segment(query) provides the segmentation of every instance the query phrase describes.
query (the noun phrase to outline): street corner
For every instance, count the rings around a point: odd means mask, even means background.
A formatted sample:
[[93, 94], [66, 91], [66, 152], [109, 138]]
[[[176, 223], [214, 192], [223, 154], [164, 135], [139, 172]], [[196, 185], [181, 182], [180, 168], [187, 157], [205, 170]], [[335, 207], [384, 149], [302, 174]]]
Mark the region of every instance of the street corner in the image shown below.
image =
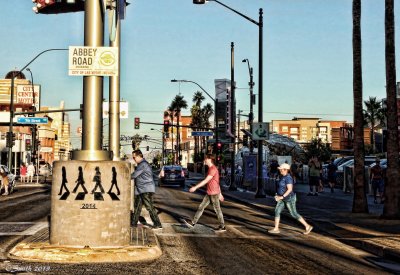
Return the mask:
[[113, 248], [114, 247], [106, 248], [75, 247], [57, 246], [51, 245], [48, 243], [40, 243], [30, 244], [22, 242], [14, 247], [8, 254], [9, 259], [14, 260], [30, 262], [49, 263], [110, 263], [133, 262], [139, 262], [157, 260], [162, 254], [161, 249], [156, 245], [142, 247], [144, 246], [134, 246], [132, 245], [123, 247]]
[[[31, 236], [23, 240], [12, 248], [7, 255], [8, 259], [12, 261], [38, 263], [69, 263], [73, 264], [80, 263], [111, 263], [134, 262], [144, 262], [156, 260], [162, 255], [162, 251], [154, 234], [151, 229], [145, 229], [136, 230], [132, 228], [131, 236], [132, 236], [130, 244], [126, 246], [116, 247], [94, 247], [84, 246], [86, 247], [70, 246], [52, 245], [47, 238]], [[12, 262], [7, 265], [12, 267]]]

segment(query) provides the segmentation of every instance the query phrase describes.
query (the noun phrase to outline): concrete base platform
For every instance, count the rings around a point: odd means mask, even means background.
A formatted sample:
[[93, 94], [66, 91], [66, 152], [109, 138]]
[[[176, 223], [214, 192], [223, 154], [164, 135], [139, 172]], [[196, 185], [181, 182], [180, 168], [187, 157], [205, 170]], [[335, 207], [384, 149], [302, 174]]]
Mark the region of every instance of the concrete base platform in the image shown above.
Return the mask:
[[151, 261], [160, 257], [162, 253], [155, 236], [151, 229], [139, 226], [136, 228], [132, 228], [131, 241], [130, 245], [117, 248], [113, 247], [98, 247], [94, 248], [86, 247], [76, 247], [51, 245], [49, 241], [49, 234], [48, 229], [43, 229], [36, 234], [27, 238], [15, 246], [8, 254], [8, 258], [21, 261], [34, 262], [61, 263], [100, 263], [133, 262]]

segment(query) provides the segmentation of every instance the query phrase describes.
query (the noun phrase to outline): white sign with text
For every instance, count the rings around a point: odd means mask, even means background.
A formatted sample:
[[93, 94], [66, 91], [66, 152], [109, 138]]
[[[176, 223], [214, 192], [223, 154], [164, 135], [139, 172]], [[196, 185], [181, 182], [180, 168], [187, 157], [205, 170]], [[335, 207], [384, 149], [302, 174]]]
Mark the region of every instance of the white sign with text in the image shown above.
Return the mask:
[[118, 76], [118, 59], [118, 47], [98, 47], [76, 46], [69, 46], [69, 75], [74, 76]]

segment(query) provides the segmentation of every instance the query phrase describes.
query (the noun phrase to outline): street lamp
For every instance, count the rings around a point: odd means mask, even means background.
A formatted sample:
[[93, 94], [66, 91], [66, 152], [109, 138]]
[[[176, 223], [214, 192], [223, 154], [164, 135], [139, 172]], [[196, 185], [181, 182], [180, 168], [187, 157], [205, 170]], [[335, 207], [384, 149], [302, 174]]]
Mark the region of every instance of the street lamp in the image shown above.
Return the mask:
[[[36, 148], [37, 144], [36, 139], [37, 133], [36, 124], [32, 125], [32, 146], [31, 150], [32, 158], [32, 162], [36, 167], [36, 168], [38, 175], [39, 175], [39, 163], [38, 158], [39, 157], [35, 158], [36, 154]], [[31, 77], [32, 97], [33, 103], [32, 107], [32, 111], [35, 112], [36, 110], [35, 99], [35, 95], [33, 78], [33, 74], [30, 68], [25, 69], [30, 73]], [[33, 117], [34, 115], [35, 114], [30, 114], [27, 116]], [[37, 176], [37, 183], [38, 181], [39, 176]], [[39, 156], [39, 151], [38, 154]], [[35, 164], [36, 161], [36, 166]]]
[[[65, 51], [69, 49], [48, 49], [43, 51], [38, 54], [20, 70], [13, 73], [11, 80], [11, 85], [10, 90], [11, 88], [10, 103], [10, 111], [9, 130], [10, 136], [12, 136], [13, 130], [14, 109], [14, 79], [19, 76], [22, 72], [24, 70], [34, 61], [41, 55], [44, 53], [51, 51], [58, 51], [62, 50]], [[8, 149], [8, 167], [11, 171], [12, 163], [12, 147], [11, 145]]]
[[[255, 96], [253, 93], [253, 88], [255, 84], [253, 81], [253, 68], [251, 67], [248, 59], [243, 59], [242, 62], [245, 63], [247, 62], [249, 73], [250, 80], [249, 81], [250, 99], [250, 112], [248, 116], [249, 118], [250, 133], [252, 133], [253, 126], [252, 128], [252, 126], [254, 118], [253, 107], [253, 106], [255, 103]], [[253, 142], [250, 142], [250, 152], [253, 153]]]
[[164, 147], [165, 143], [163, 142], [165, 142], [164, 139], [165, 135], [164, 132], [158, 129], [151, 128], [150, 130], [157, 131], [161, 133], [162, 135], [162, 162], [161, 162], [163, 166], [164, 164], [164, 157], [165, 159]]
[[[258, 122], [261, 123], [263, 122], [263, 61], [263, 10], [261, 7], [259, 10], [259, 20], [258, 22], [224, 4], [217, 0], [208, 0], [209, 1], [215, 2], [219, 4], [237, 14], [251, 22], [259, 27], [259, 74], [258, 78], [259, 82], [258, 89], [259, 87], [258, 98]], [[265, 192], [263, 187], [262, 166], [263, 158], [262, 151], [262, 147], [263, 141], [259, 139], [258, 144], [258, 177], [257, 192], [255, 196], [257, 198], [261, 198], [266, 197]], [[193, 0], [193, 4], [206, 4], [207, 0]]]
[[[217, 111], [217, 107], [218, 99], [214, 99], [203, 87], [196, 82], [188, 80], [178, 80], [174, 79], [170, 81], [172, 82], [187, 83], [192, 83], [196, 85], [214, 102], [214, 109], [215, 113], [214, 115], [215, 117], [214, 122], [215, 140], [215, 144], [218, 144], [218, 131], [217, 114], [216, 116]], [[218, 158], [215, 159], [217, 166], [218, 164]]]

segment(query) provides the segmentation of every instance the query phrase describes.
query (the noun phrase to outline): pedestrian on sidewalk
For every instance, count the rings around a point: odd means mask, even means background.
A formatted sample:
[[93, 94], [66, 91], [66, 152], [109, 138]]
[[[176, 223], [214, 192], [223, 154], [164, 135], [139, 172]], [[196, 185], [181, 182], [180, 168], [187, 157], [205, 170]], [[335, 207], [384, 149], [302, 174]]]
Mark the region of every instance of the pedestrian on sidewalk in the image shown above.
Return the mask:
[[334, 191], [334, 187], [336, 183], [336, 181], [337, 173], [336, 175], [337, 167], [334, 163], [334, 158], [332, 158], [328, 166], [327, 167], [327, 176], [329, 185], [331, 189], [331, 193], [335, 192]]
[[204, 161], [205, 165], [209, 167], [207, 177], [199, 183], [189, 189], [189, 192], [193, 193], [198, 189], [206, 185], [207, 193], [204, 197], [203, 200], [199, 206], [197, 211], [192, 221], [190, 222], [184, 221], [189, 227], [193, 228], [202, 215], [205, 208], [211, 203], [218, 218], [219, 226], [216, 230], [218, 232], [222, 232], [226, 231], [223, 215], [220, 205], [220, 200], [223, 201], [224, 199], [221, 192], [219, 181], [219, 175], [218, 170], [215, 165], [215, 157], [211, 154], [207, 154]]
[[27, 170], [27, 174], [29, 182], [32, 182], [33, 181], [33, 177], [35, 173], [35, 169], [36, 171], [35, 167], [32, 162], [28, 165]]
[[383, 195], [384, 191], [383, 170], [381, 166], [380, 165], [380, 160], [378, 157], [375, 162], [375, 165], [371, 168], [370, 175], [370, 179], [372, 186], [374, 198], [374, 203], [377, 204], [377, 194], [379, 191], [379, 195], [381, 204], [384, 202]]
[[27, 173], [27, 168], [25, 164], [26, 163], [22, 163], [20, 167], [20, 178], [21, 182], [25, 182], [27, 181], [26, 177]]
[[131, 225], [135, 227], [139, 220], [143, 205], [148, 211], [153, 222], [153, 229], [162, 229], [162, 226], [156, 210], [153, 204], [153, 196], [155, 192], [155, 182], [154, 182], [152, 169], [149, 163], [143, 158], [143, 153], [139, 150], [134, 150], [132, 153], [133, 159], [137, 165], [135, 171], [131, 175], [131, 179], [135, 180], [134, 210], [133, 214], [131, 217]]
[[290, 174], [290, 167], [288, 164], [284, 163], [278, 168], [282, 176], [278, 184], [277, 195], [276, 193], [275, 199], [277, 202], [275, 209], [275, 225], [273, 229], [268, 230], [269, 233], [274, 234], [280, 234], [279, 226], [280, 220], [280, 215], [285, 206], [288, 210], [292, 217], [299, 221], [305, 228], [304, 234], [309, 234], [313, 228], [310, 224], [307, 223], [301, 215], [299, 215], [296, 209], [296, 195], [294, 191], [294, 185], [293, 180]]
[[309, 184], [310, 190], [307, 196], [318, 196], [318, 187], [320, 184], [320, 175], [321, 165], [316, 156], [313, 156], [310, 160], [308, 164], [309, 168]]
[[[1, 187], [5, 186], [4, 187], [5, 193], [4, 191], [3, 195], [9, 195], [9, 181], [7, 172], [3, 169], [0, 169], [1, 185]], [[3, 188], [0, 188], [0, 191], [1, 193], [1, 189]]]

